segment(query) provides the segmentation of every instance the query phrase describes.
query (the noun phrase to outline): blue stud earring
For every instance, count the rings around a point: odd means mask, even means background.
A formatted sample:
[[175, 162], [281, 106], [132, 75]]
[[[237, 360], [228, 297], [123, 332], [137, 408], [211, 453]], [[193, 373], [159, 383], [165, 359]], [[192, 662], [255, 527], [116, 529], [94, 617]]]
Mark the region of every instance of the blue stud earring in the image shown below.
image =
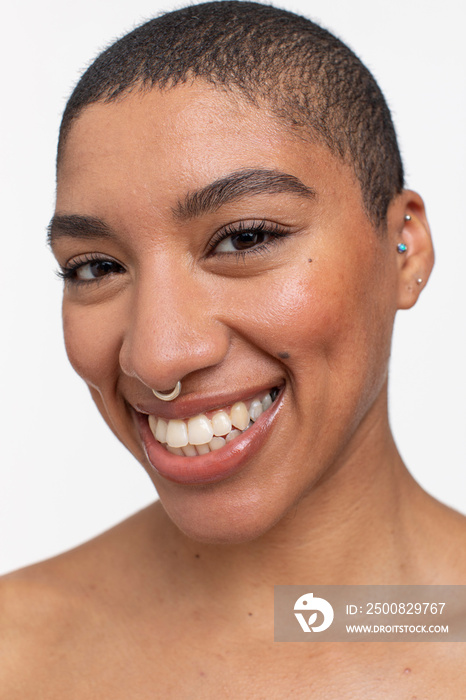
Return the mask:
[[397, 252], [401, 254], [405, 253], [407, 250], [407, 245], [404, 243], [399, 243], [397, 246]]

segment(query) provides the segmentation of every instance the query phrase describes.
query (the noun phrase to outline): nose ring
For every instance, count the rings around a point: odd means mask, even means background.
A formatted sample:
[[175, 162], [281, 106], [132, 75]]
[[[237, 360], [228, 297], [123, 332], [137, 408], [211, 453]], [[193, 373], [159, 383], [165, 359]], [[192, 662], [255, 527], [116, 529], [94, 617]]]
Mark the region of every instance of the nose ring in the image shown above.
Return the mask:
[[182, 382], [178, 381], [173, 390], [169, 392], [160, 393], [154, 389], [152, 389], [154, 395], [161, 400], [166, 401], [171, 401], [178, 397], [181, 391], [181, 383]]

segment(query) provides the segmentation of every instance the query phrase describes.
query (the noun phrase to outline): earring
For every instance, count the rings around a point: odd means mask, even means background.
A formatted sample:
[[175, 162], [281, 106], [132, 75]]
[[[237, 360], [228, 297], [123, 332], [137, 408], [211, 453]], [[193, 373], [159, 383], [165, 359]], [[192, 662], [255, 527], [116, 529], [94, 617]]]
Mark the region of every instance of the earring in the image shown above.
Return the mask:
[[397, 252], [401, 254], [405, 253], [407, 250], [407, 245], [404, 243], [399, 243], [397, 246]]
[[406, 221], [410, 221], [412, 217], [410, 216], [412, 215], [407, 214], [404, 216], [404, 220]]
[[422, 278], [418, 278], [416, 281], [417, 284], [420, 285], [422, 284], [423, 280]]

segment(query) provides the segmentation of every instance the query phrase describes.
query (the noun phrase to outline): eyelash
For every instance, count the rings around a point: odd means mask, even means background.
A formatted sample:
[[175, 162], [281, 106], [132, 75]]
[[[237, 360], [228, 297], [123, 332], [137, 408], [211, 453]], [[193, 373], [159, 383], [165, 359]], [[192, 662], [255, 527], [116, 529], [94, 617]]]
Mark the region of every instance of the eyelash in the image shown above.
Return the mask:
[[93, 262], [102, 263], [111, 263], [118, 269], [113, 272], [117, 274], [124, 272], [124, 268], [115, 260], [104, 255], [91, 253], [82, 255], [79, 259], [73, 261], [62, 267], [57, 271], [57, 275], [67, 284], [80, 285], [85, 285], [91, 283], [95, 284], [99, 282], [108, 275], [103, 275], [102, 277], [88, 280], [81, 280], [77, 278], [76, 274], [78, 270]]
[[247, 256], [256, 255], [261, 255], [275, 245], [282, 239], [290, 235], [288, 230], [278, 224], [261, 220], [262, 221], [242, 222], [228, 225], [214, 235], [210, 243], [206, 254], [210, 256], [217, 246], [224, 240], [246, 233], [256, 234], [262, 233], [271, 237], [268, 241], [260, 243], [249, 249], [230, 252], [221, 252], [213, 253], [214, 256], [226, 256], [244, 260]]
[[[288, 231], [278, 224], [261, 220], [262, 221], [242, 222], [228, 225], [213, 236], [206, 252], [207, 257], [226, 256], [245, 261], [246, 256], [261, 255], [282, 239], [290, 235]], [[113, 270], [113, 274], [124, 272], [124, 268], [115, 260], [100, 254], [85, 254], [78, 259], [69, 263], [58, 270], [57, 275], [67, 284], [80, 285], [95, 284], [101, 282], [108, 274], [93, 279], [83, 280], [78, 279], [76, 274], [78, 270], [93, 262], [102, 263], [112, 263], [117, 269]], [[262, 233], [270, 238], [266, 242], [259, 243], [248, 249], [231, 252], [222, 251], [215, 253], [215, 249], [221, 242], [245, 233], [256, 234]]]

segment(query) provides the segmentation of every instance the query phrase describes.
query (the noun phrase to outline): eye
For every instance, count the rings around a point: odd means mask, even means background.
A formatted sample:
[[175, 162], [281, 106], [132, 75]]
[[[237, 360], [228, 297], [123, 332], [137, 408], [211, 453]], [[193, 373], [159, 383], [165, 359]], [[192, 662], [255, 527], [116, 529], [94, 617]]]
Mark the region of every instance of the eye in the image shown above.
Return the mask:
[[288, 231], [275, 223], [263, 221], [253, 221], [251, 222], [240, 222], [236, 224], [232, 224], [223, 229], [216, 234], [211, 242], [209, 253], [212, 255], [237, 254], [242, 254], [243, 256], [249, 252], [253, 253], [261, 251], [266, 251], [272, 244], [289, 235]]
[[75, 276], [77, 280], [87, 281], [97, 279], [105, 276], [113, 272], [121, 272], [122, 270], [121, 266], [114, 262], [109, 260], [95, 260], [79, 267], [75, 271]]
[[112, 274], [120, 274], [125, 271], [123, 267], [114, 260], [102, 257], [84, 256], [84, 258], [78, 258], [68, 263], [61, 271], [59, 275], [64, 278], [66, 282], [78, 284], [81, 283], [90, 283], [99, 280]]
[[270, 239], [271, 235], [265, 231], [250, 230], [230, 235], [218, 243], [215, 249], [216, 252], [223, 253], [242, 251], [249, 249], [266, 242]]

